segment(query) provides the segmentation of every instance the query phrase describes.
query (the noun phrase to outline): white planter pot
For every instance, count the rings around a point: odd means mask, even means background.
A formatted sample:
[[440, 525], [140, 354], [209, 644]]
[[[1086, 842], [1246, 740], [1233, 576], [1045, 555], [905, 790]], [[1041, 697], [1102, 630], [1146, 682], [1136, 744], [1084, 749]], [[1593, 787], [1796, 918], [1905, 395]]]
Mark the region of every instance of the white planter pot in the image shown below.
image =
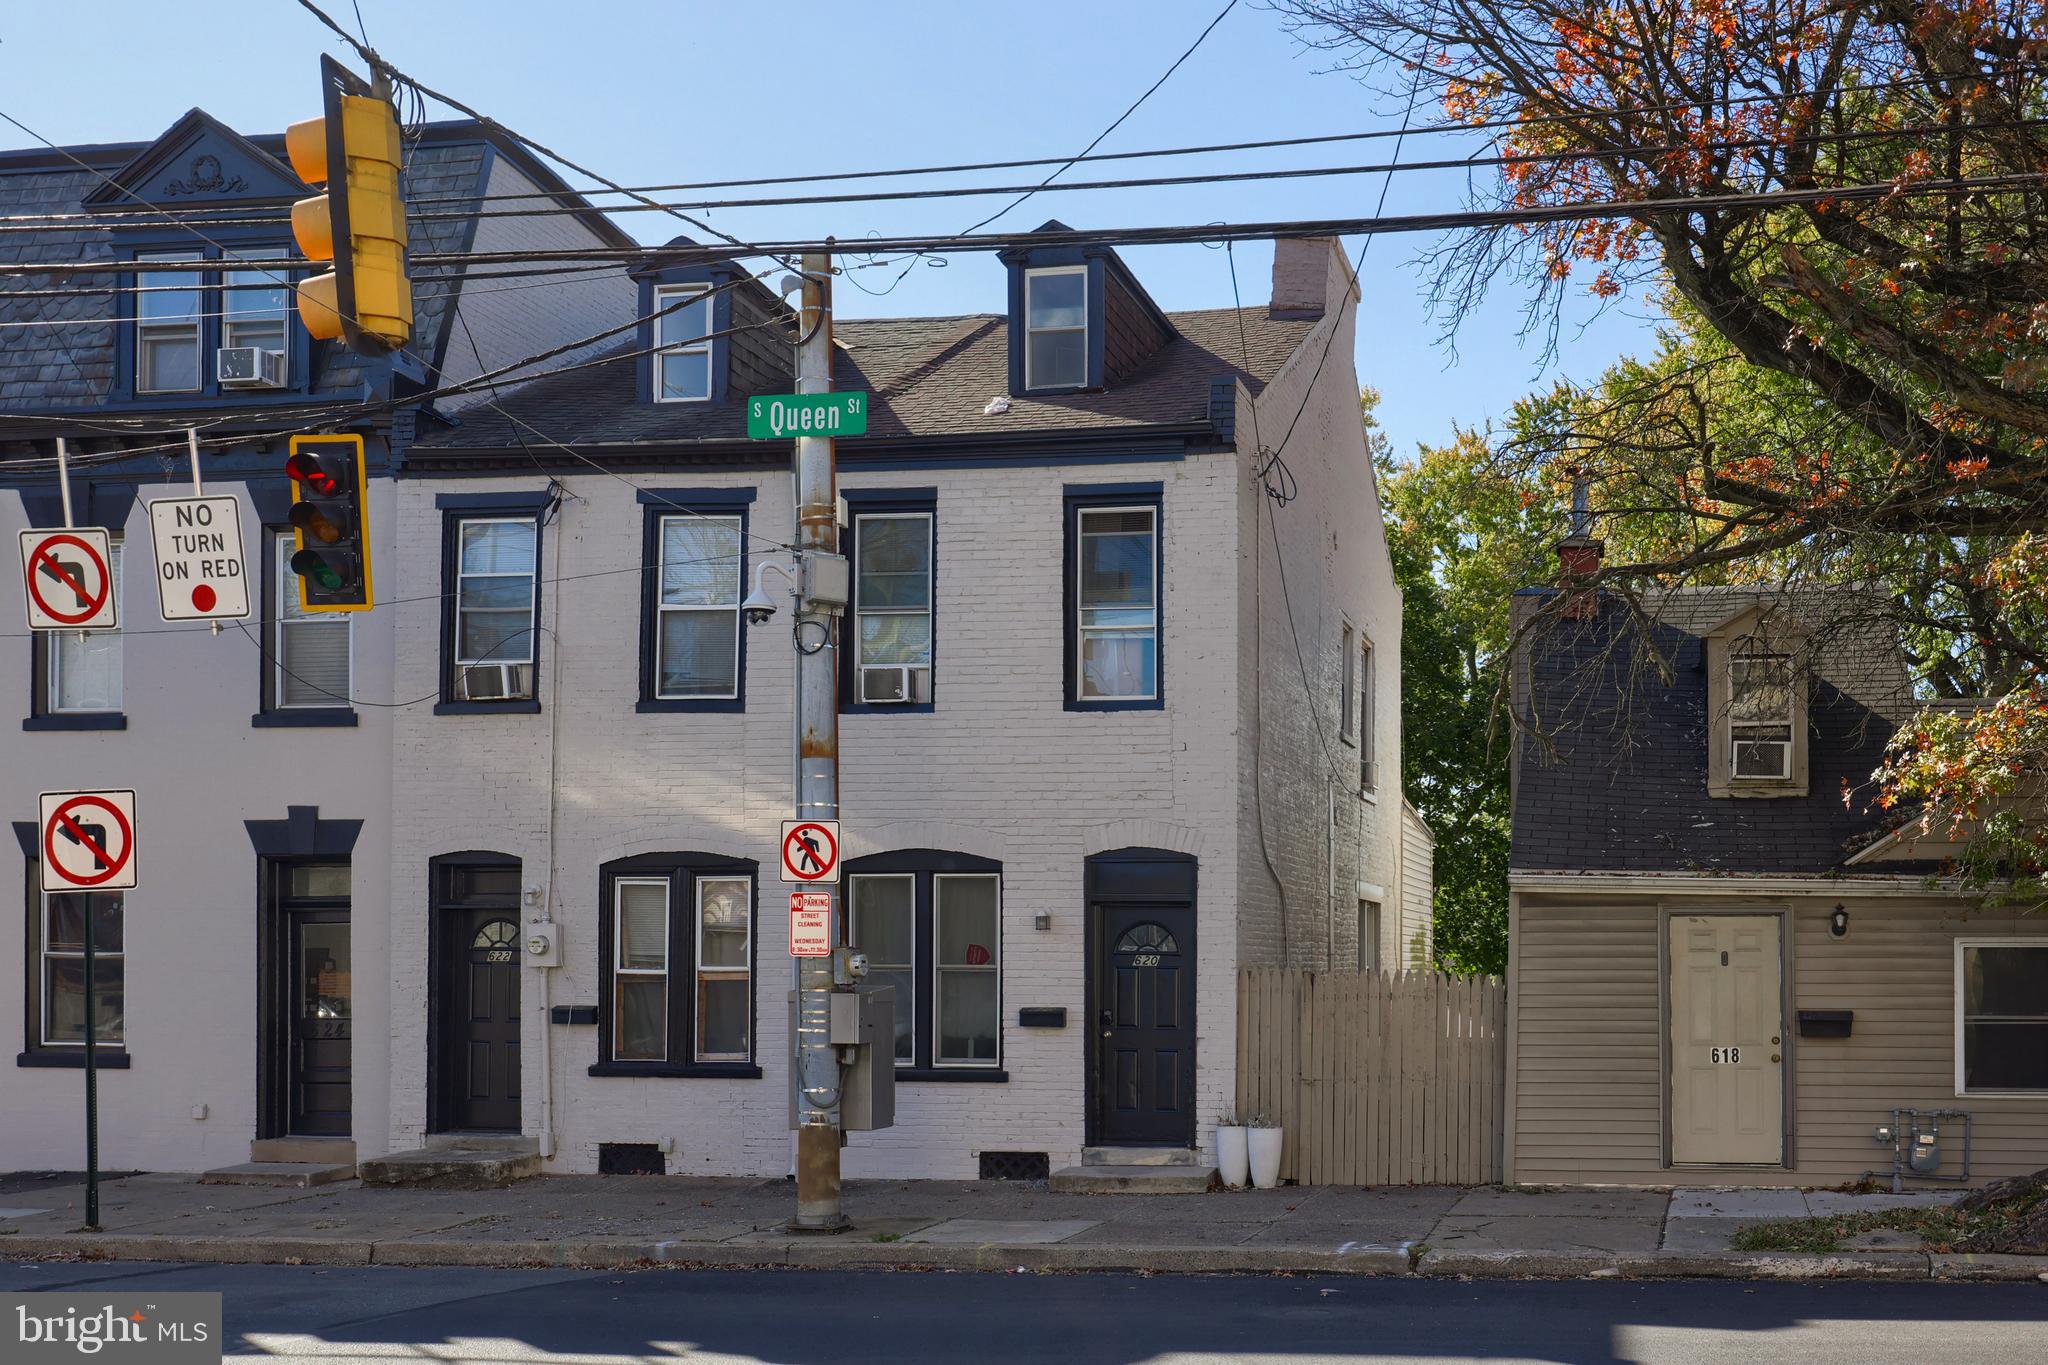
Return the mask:
[[1248, 1183], [1248, 1162], [1247, 1129], [1242, 1126], [1219, 1126], [1217, 1130], [1217, 1152], [1220, 1178], [1226, 1186], [1241, 1187]]
[[1277, 1127], [1250, 1128], [1247, 1133], [1250, 1176], [1255, 1187], [1265, 1189], [1276, 1188], [1279, 1184], [1279, 1174], [1282, 1154], [1283, 1130]]

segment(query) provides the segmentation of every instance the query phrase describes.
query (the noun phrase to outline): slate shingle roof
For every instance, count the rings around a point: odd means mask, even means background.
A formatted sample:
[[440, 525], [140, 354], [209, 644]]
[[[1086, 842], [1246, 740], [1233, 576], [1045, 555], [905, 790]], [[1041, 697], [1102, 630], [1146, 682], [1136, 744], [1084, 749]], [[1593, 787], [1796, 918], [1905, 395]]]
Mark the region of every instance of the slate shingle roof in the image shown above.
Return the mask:
[[[1091, 430], [1110, 431], [1206, 421], [1212, 380], [1241, 376], [1256, 395], [1314, 328], [1316, 319], [1273, 319], [1259, 306], [1242, 310], [1243, 345], [1237, 309], [1168, 313], [1179, 333], [1133, 376], [1103, 392], [1013, 399], [1006, 414], [984, 415], [986, 403], [1009, 390], [1007, 319], [998, 315], [837, 321], [834, 386], [872, 393], [869, 439]], [[744, 436], [744, 394], [722, 403], [653, 403], [638, 401], [634, 343], [628, 342], [606, 363], [528, 382], [496, 401], [551, 439], [572, 444], [662, 444], [737, 440]], [[421, 437], [415, 451], [501, 450], [517, 444], [515, 423], [488, 408], [466, 410], [459, 426]]]
[[[119, 286], [123, 279], [112, 271], [79, 275], [9, 275], [0, 280], [0, 324], [97, 318], [108, 320], [95, 326], [0, 326], [0, 408], [14, 411], [88, 408], [104, 402], [111, 393], [115, 368], [115, 295], [86, 291]], [[85, 197], [106, 184], [101, 175], [82, 168], [67, 166], [0, 173], [0, 214], [79, 214]], [[408, 152], [407, 189], [409, 197], [479, 194], [488, 156], [479, 131], [477, 141], [430, 141]], [[105, 228], [66, 228], [6, 235], [0, 242], [0, 263], [112, 261], [115, 236]], [[426, 272], [417, 272], [415, 351], [435, 343], [450, 294]], [[344, 347], [332, 346], [316, 379], [315, 391], [350, 390], [361, 381], [361, 363]], [[415, 253], [460, 249], [466, 224], [455, 221], [410, 224], [409, 249]], [[90, 149], [101, 171], [111, 176], [137, 148]], [[48, 290], [55, 286], [74, 291], [63, 297], [23, 297], [8, 290]], [[442, 201], [435, 208], [461, 207]]]
[[[1811, 875], [1831, 872], [1891, 822], [1872, 803], [1869, 779], [1895, 726], [1899, 705], [1875, 680], [1881, 662], [1852, 653], [1846, 671], [1818, 663], [1809, 702], [1809, 795], [1768, 799], [1714, 798], [1707, 795], [1707, 681], [1702, 634], [1726, 621], [1751, 600], [1738, 589], [1698, 589], [1687, 601], [1670, 603], [1648, 639], [1671, 663], [1668, 685], [1642, 667], [1649, 655], [1620, 606], [1606, 599], [1595, 622], [1540, 631], [1528, 642], [1524, 688], [1555, 737], [1558, 753], [1548, 756], [1532, 735], [1518, 739], [1510, 865], [1514, 871]], [[1843, 781], [1852, 784], [1851, 800], [1844, 802]], [[1893, 648], [1899, 679], [1905, 668]]]

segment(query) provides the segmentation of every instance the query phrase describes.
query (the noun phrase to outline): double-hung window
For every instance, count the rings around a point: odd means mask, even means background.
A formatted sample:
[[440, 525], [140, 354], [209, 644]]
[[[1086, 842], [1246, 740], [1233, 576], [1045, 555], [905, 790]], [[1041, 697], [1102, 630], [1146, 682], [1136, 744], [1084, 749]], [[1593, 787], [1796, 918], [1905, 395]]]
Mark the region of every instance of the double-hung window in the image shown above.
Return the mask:
[[[135, 318], [135, 389], [137, 393], [193, 392], [202, 389], [203, 290], [198, 272], [166, 271], [138, 271]], [[139, 252], [137, 262], [199, 261], [204, 254], [196, 251]]]
[[893, 989], [896, 1023], [895, 1054], [899, 1070], [952, 1078], [1001, 1078], [1001, 867], [989, 860], [928, 849], [872, 855], [846, 865], [852, 940], [869, 958], [868, 986]]
[[918, 704], [932, 701], [934, 515], [928, 511], [858, 513], [854, 518], [855, 576], [854, 700], [862, 704]]
[[[285, 281], [271, 270], [228, 270], [222, 274], [222, 346], [229, 348], [251, 347], [281, 353], [286, 352], [287, 320], [292, 294]], [[278, 255], [273, 251], [260, 251], [248, 254], [260, 258]]]
[[[31, 937], [36, 946], [32, 1048], [64, 1049], [83, 1048], [87, 1010], [93, 1010], [96, 1045], [122, 1047], [124, 1040], [124, 901], [122, 893], [53, 892], [39, 895], [39, 921]], [[85, 986], [84, 946], [86, 916], [91, 915], [94, 953], [92, 1004], [88, 1005]]]
[[1157, 704], [1161, 696], [1159, 672], [1160, 545], [1158, 504], [1082, 503], [1070, 504], [1071, 620], [1069, 699], [1083, 706], [1110, 703]]
[[1074, 266], [1028, 270], [1025, 275], [1025, 386], [1030, 390], [1084, 387], [1088, 376], [1087, 291], [1088, 266]]
[[339, 708], [350, 706], [353, 613], [307, 613], [300, 604], [299, 579], [288, 565], [296, 546], [295, 536], [287, 532], [276, 537], [274, 552], [275, 607], [272, 616], [270, 705], [274, 709]]
[[1956, 1090], [1958, 1094], [2048, 1092], [2048, 939], [1961, 940], [1956, 942]]
[[533, 516], [475, 516], [456, 519], [453, 528], [452, 638], [453, 652], [449, 699], [459, 702], [531, 701], [535, 696], [538, 522]]
[[600, 1018], [600, 1054], [594, 1074], [759, 1074], [753, 1069], [755, 864], [700, 854], [656, 854], [626, 859], [606, 866], [601, 877], [605, 910], [600, 932], [606, 1003]]
[[739, 605], [742, 595], [744, 523], [740, 515], [662, 514], [658, 520], [659, 570], [656, 602], [653, 697], [658, 700], [738, 699], [740, 692], [740, 640]]
[[[41, 633], [45, 671], [41, 713], [50, 716], [72, 716], [121, 712], [123, 704], [123, 680], [121, 636], [117, 628], [87, 631], [61, 631]], [[109, 539], [113, 593], [118, 601], [122, 584], [123, 541]]]
[[613, 983], [614, 1011], [611, 1058], [620, 1061], [667, 1061], [670, 891], [669, 878], [617, 878], [613, 884]]
[[1355, 632], [1352, 626], [1345, 622], [1341, 629], [1340, 661], [1341, 679], [1339, 736], [1344, 743], [1353, 743], [1356, 737], [1354, 718], [1354, 692], [1356, 687], [1354, 645]]
[[653, 323], [658, 348], [653, 357], [655, 398], [660, 402], [701, 401], [711, 398], [712, 378], [711, 307], [706, 285], [662, 286], [653, 291]]
[[1792, 776], [1793, 705], [1791, 660], [1788, 656], [1772, 654], [1735, 654], [1730, 657], [1729, 726], [1732, 772], [1735, 779], [1783, 780]]
[[1358, 666], [1358, 743], [1360, 759], [1360, 791], [1367, 793], [1374, 791], [1377, 785], [1376, 760], [1376, 663], [1372, 641], [1364, 638], [1359, 645]]

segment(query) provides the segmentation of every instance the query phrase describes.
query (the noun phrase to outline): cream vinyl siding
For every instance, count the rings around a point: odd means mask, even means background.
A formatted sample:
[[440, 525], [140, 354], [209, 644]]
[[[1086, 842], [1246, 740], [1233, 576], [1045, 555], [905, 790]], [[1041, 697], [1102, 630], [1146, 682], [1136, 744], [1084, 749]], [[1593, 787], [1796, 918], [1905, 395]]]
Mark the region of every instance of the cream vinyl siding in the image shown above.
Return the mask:
[[1517, 915], [1515, 1029], [1514, 1148], [1511, 1179], [1525, 1183], [1663, 1183], [1668, 1176], [1661, 1164], [1658, 913], [1654, 903], [1557, 909], [1525, 896]]
[[[1848, 1039], [1795, 1039], [1798, 1171], [1831, 1184], [1890, 1161], [1870, 1135], [1894, 1106], [1964, 1110], [1973, 1114], [1972, 1184], [2048, 1167], [2048, 1096], [1957, 1095], [1955, 1075], [1955, 939], [2008, 936], [2048, 939], [2044, 917], [2004, 910], [1972, 912], [1954, 900], [1843, 900], [1851, 922], [1845, 939], [1830, 938], [1827, 921], [1836, 900], [1802, 903], [1796, 914], [1795, 1007], [1853, 1009], [1856, 1016]], [[1962, 1134], [1960, 1123], [1942, 1125], [1943, 1175], [1959, 1172]]]
[[[1753, 901], [1755, 910], [1790, 906], [1792, 940], [1787, 969], [1792, 1005], [1786, 1021], [1791, 1087], [1790, 1168], [1667, 1168], [1661, 1164], [1663, 1100], [1657, 904], [1649, 901], [1563, 904], [1556, 898], [1522, 893], [1516, 924], [1516, 1037], [1511, 1180], [1527, 1183], [1834, 1185], [1889, 1166], [1889, 1153], [1871, 1138], [1893, 1107], [1968, 1110], [1973, 1116], [1972, 1184], [2048, 1166], [2048, 1096], [1958, 1096], [1955, 1092], [1954, 940], [2004, 936], [2048, 938], [2048, 919], [2005, 911], [1975, 911], [1946, 898], [1825, 896]], [[1844, 1039], [1799, 1038], [1797, 1009], [1853, 1009], [1852, 1035]], [[1720, 896], [1663, 899], [1670, 914], [1750, 909]], [[1943, 1124], [1944, 1175], [1961, 1171], [1961, 1124]], [[1831, 938], [1827, 919], [1838, 902], [1850, 913], [1848, 936]], [[1726, 1180], [1708, 1180], [1701, 1171], [1727, 1169]]]
[[1433, 958], [1433, 869], [1434, 843], [1428, 828], [1410, 806], [1403, 801], [1400, 836], [1399, 906], [1403, 964], [1415, 967], [1427, 967]]

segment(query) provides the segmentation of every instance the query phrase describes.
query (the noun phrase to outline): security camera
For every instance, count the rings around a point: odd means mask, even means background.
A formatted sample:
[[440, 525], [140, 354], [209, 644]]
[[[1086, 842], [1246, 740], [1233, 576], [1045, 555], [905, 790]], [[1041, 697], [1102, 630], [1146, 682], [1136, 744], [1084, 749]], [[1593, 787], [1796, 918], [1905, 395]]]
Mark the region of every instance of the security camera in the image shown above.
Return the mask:
[[742, 603], [740, 609], [748, 624], [759, 625], [768, 622], [775, 614], [778, 608], [772, 599], [757, 581], [755, 588]]
[[795, 581], [789, 569], [771, 560], [764, 559], [756, 566], [752, 591], [743, 601], [740, 607], [743, 617], [749, 624], [758, 625], [766, 623], [777, 613], [778, 605], [765, 589], [765, 575], [771, 569], [793, 588]]

